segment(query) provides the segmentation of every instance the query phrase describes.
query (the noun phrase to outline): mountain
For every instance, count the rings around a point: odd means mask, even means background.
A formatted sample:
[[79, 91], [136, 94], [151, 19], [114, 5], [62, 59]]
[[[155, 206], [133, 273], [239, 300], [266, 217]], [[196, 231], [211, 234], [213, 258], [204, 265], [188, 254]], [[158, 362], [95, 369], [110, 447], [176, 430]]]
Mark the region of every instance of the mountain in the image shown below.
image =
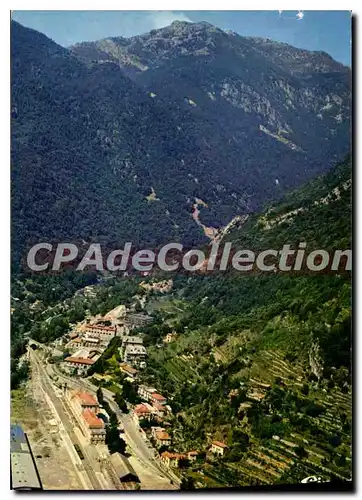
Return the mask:
[[68, 49], [62, 48], [40, 33], [11, 22], [12, 117], [12, 232], [14, 255], [19, 260], [25, 246], [41, 240], [94, 240], [112, 245], [127, 241], [142, 245], [157, 245], [165, 241], [181, 240], [190, 246], [207, 240], [205, 235], [226, 224], [236, 215], [253, 212], [290, 189], [327, 170], [348, 152], [350, 145], [350, 70], [335, 61], [325, 53], [307, 51], [269, 40], [251, 38], [224, 31], [208, 24], [175, 22], [170, 26], [139, 36], [126, 39], [120, 37], [78, 44]]

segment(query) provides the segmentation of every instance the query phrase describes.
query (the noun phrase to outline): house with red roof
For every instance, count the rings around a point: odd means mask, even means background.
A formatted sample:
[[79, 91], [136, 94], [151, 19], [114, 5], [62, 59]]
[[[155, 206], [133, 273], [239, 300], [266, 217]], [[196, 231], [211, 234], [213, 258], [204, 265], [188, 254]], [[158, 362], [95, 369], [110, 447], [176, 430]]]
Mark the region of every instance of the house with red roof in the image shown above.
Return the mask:
[[225, 453], [228, 447], [227, 446], [224, 442], [218, 441], [213, 441], [211, 445], [211, 452], [220, 456], [223, 456]]
[[66, 372], [71, 373], [75, 372], [79, 375], [84, 375], [88, 372], [89, 367], [95, 363], [95, 359], [84, 358], [74, 356], [66, 357], [62, 365], [62, 367]]
[[161, 456], [161, 462], [165, 464], [168, 467], [173, 467], [177, 468], [179, 465], [179, 461], [182, 460], [186, 460], [187, 456], [183, 454], [172, 452], [166, 451], [162, 453], [161, 452], [160, 458]]
[[137, 405], [136, 405], [133, 410], [133, 416], [134, 420], [138, 423], [142, 420], [149, 420], [155, 415], [155, 411], [153, 407], [150, 404], [146, 403], [142, 403]]

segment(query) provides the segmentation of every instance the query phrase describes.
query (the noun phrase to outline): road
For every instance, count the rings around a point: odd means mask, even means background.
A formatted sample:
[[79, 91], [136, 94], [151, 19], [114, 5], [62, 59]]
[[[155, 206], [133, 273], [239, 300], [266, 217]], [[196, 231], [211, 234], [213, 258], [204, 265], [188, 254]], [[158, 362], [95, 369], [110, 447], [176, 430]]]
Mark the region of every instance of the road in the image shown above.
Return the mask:
[[43, 365], [39, 360], [35, 352], [30, 347], [29, 352], [29, 358], [31, 362], [32, 370], [32, 376], [37, 378], [39, 381], [43, 390], [47, 394], [57, 413], [67, 433], [73, 444], [77, 444], [81, 450], [84, 456], [82, 464], [89, 480], [89, 482], [94, 490], [101, 490], [103, 489], [97, 478], [94, 470], [92, 466], [91, 461], [74, 431], [74, 424], [71, 418], [64, 408], [63, 403], [56, 394], [51, 381]]
[[[148, 441], [144, 439], [144, 433], [140, 432], [140, 428], [130, 414], [124, 414], [119, 408], [113, 399], [114, 393], [102, 387], [103, 398], [108, 402], [111, 408], [116, 414], [124, 429], [124, 437], [127, 444], [137, 458], [144, 466], [147, 470], [151, 472], [159, 478], [177, 485], [181, 480], [173, 473], [162, 466], [156, 458], [154, 449]], [[54, 365], [48, 365], [48, 368], [62, 381], [67, 383], [69, 387], [74, 387], [82, 389], [92, 393], [96, 394], [97, 388], [87, 380], [83, 379], [76, 379], [64, 374]]]

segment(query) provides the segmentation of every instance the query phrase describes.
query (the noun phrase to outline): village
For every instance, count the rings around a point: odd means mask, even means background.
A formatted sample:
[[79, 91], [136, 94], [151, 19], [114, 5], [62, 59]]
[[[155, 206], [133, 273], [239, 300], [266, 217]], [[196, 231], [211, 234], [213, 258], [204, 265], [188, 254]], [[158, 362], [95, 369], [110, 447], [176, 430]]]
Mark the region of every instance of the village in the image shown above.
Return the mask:
[[[119, 365], [119, 369], [129, 382], [137, 386], [137, 393], [142, 402], [134, 405], [131, 410], [134, 421], [139, 425], [140, 430], [144, 429], [151, 438], [157, 449], [168, 448], [159, 455], [162, 462], [169, 467], [178, 467], [180, 461], [188, 460], [195, 461], [199, 453], [193, 450], [183, 454], [171, 451], [172, 439], [166, 428], [170, 426], [167, 417], [172, 414], [172, 409], [167, 403], [167, 398], [160, 394], [155, 387], [151, 387], [138, 383], [142, 377], [142, 370], [147, 364], [147, 351], [143, 344], [142, 335], [128, 335], [130, 328], [124, 324], [118, 326], [108, 326], [99, 323], [88, 325], [83, 329], [69, 334], [69, 341], [66, 345], [67, 349], [72, 352], [71, 356], [66, 357], [59, 367], [64, 373], [75, 376], [87, 376], [88, 370], [101, 356], [111, 339], [117, 336], [121, 337], [121, 346], [119, 350], [123, 360]], [[89, 427], [90, 440], [95, 443], [104, 441], [104, 432], [97, 431], [96, 416]], [[225, 443], [217, 441], [211, 443], [210, 451], [221, 457], [227, 447]], [[87, 424], [90, 423], [90, 409], [85, 405], [82, 412]], [[93, 379], [99, 381], [110, 381], [111, 377], [106, 375], [94, 374]], [[166, 343], [172, 342], [176, 334], [171, 332], [162, 339]], [[98, 418], [97, 426], [104, 429], [104, 422]], [[85, 393], [85, 397], [91, 399], [91, 395]], [[97, 412], [93, 410], [92, 418]], [[153, 423], [158, 425], [149, 425]]]
[[[269, 480], [266, 475], [279, 476], [292, 464], [300, 447], [294, 434], [286, 439], [274, 432], [270, 440], [271, 456], [267, 459], [265, 441], [260, 444], [250, 434], [252, 411], [262, 405], [266, 414], [273, 413], [270, 396], [274, 379], [281, 388], [292, 383], [300, 390], [304, 389], [301, 370], [288, 364], [278, 356], [271, 360], [267, 359], [268, 366], [254, 371], [247, 379], [238, 379], [238, 387], [230, 387], [224, 393], [224, 412], [230, 408], [238, 417], [238, 430], [217, 424], [203, 432], [197, 432], [198, 423], [190, 411], [187, 415], [187, 399], [180, 390], [182, 383], [190, 395], [201, 371], [206, 367], [216, 373], [217, 366], [226, 354], [239, 356], [240, 347], [244, 341], [243, 337], [230, 341], [228, 351], [216, 345], [207, 365], [200, 365], [192, 352], [186, 348], [177, 352], [174, 348], [189, 340], [170, 322], [157, 319], [162, 328], [154, 339], [148, 334], [154, 327], [154, 307], [169, 307], [169, 302], [152, 293], [155, 289], [162, 294], [173, 286], [167, 282], [146, 282], [147, 294], [132, 294], [129, 300], [109, 310], [105, 308], [102, 313], [88, 313], [83, 320], [72, 323], [65, 333], [46, 344], [29, 338], [28, 357], [31, 365], [32, 385], [42, 391], [38, 401], [47, 403], [51, 416], [44, 430], [46, 435], [52, 422], [57, 422], [62, 430], [63, 454], [68, 452], [71, 459], [67, 472], [75, 469], [84, 489], [159, 490], [217, 487], [223, 482], [222, 472], [237, 466], [242, 472], [265, 483]], [[167, 353], [171, 376], [180, 383], [170, 384], [158, 359], [164, 360]], [[49, 462], [41, 446], [40, 455], [44, 461], [43, 476], [48, 476]], [[92, 297], [94, 287], [86, 287], [81, 294]], [[287, 453], [290, 462], [282, 462], [276, 458]], [[319, 460], [321, 454], [311, 449], [309, 454]], [[266, 469], [258, 460], [269, 460]], [[286, 371], [293, 376], [293, 380], [284, 375]], [[317, 469], [327, 473], [323, 464]], [[31, 440], [31, 445], [38, 449], [39, 445]], [[183, 305], [175, 301], [175, 309]]]
[[[172, 430], [173, 412], [168, 400], [158, 388], [143, 382], [143, 372], [147, 364], [147, 351], [140, 328], [152, 319], [146, 314], [127, 310], [125, 306], [120, 306], [103, 317], [92, 318], [77, 325], [68, 333], [48, 346], [48, 363], [59, 377], [55, 376], [55, 380], [66, 380], [62, 376], [79, 382], [83, 390], [69, 390], [68, 384], [61, 385], [66, 395], [66, 400], [89, 443], [94, 446], [104, 445], [106, 440], [106, 428], [110, 419], [105, 407], [101, 405], [94, 394], [96, 387], [102, 387], [103, 393], [117, 401], [113, 374], [95, 372], [90, 375], [90, 368], [95, 365], [112, 343], [117, 343], [116, 355], [111, 358], [118, 361], [113, 373], [120, 373], [124, 378], [136, 391], [136, 397], [133, 403], [128, 402], [123, 409], [136, 427], [143, 440], [153, 451], [154, 457], [163, 469], [172, 475], [175, 484], [180, 483], [183, 471], [196, 462], [201, 464], [206, 458], [216, 460], [226, 455], [228, 449], [227, 444], [216, 439], [206, 443], [203, 449], [192, 449], [181, 452], [173, 447]], [[132, 480], [136, 484], [139, 479], [126, 457], [119, 453], [111, 454], [111, 461], [117, 465], [122, 462], [124, 468], [130, 471]], [[173, 342], [177, 336], [175, 332], [171, 331], [162, 338], [164, 345]], [[118, 430], [121, 437], [123, 431], [121, 421]], [[88, 392], [87, 387], [94, 390]], [[135, 328], [137, 333], [132, 333]]]

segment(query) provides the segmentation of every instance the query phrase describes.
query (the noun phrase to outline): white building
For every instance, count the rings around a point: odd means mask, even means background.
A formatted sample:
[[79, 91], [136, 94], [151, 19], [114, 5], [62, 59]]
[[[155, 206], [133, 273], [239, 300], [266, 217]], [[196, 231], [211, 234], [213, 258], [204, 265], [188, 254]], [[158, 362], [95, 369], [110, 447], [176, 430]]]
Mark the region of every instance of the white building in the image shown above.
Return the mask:
[[140, 366], [145, 362], [147, 354], [146, 348], [142, 345], [137, 345], [127, 344], [124, 351], [124, 362], [131, 365]]

